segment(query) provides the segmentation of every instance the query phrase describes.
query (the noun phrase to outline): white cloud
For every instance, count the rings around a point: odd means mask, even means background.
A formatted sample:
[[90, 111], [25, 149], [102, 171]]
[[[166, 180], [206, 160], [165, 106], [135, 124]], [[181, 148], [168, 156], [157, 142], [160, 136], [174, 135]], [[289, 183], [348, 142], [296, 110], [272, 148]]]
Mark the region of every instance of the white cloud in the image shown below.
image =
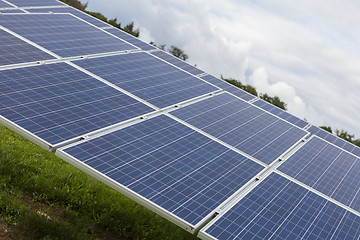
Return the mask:
[[189, 62], [212, 74], [235, 78], [247, 83], [254, 84], [260, 92], [266, 92], [272, 95], [277, 95], [287, 103], [290, 112], [308, 120], [316, 125], [327, 125], [346, 129], [360, 138], [360, 132], [357, 121], [360, 117], [360, 110], [357, 104], [360, 100], [360, 29], [358, 25], [360, 18], [356, 11], [360, 8], [360, 2], [352, 1], [343, 2], [336, 0], [327, 1], [323, 0], [316, 1], [306, 0], [297, 2], [280, 0], [259, 1], [211, 0], [180, 1], [150, 0], [89, 0], [89, 9], [103, 13], [109, 17], [116, 17], [125, 24], [134, 20], [141, 28], [141, 38], [148, 41], [152, 40], [159, 44], [177, 45], [190, 55]]

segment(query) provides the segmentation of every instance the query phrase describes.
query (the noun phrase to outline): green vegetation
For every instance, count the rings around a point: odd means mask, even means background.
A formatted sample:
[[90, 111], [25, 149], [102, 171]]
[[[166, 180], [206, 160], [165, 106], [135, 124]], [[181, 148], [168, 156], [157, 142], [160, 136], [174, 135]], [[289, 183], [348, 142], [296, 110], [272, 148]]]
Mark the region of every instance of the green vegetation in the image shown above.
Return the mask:
[[2, 224], [6, 223], [14, 239], [196, 239], [195, 237], [147, 209], [60, 159], [52, 153], [46, 151], [0, 124], [0, 216]]

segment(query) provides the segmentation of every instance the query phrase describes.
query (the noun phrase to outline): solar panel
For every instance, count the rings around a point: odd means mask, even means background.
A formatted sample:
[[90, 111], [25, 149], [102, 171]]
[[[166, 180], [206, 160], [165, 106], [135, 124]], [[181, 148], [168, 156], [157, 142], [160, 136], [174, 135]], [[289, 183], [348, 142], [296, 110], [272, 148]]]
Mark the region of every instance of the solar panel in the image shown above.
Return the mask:
[[54, 59], [54, 57], [43, 51], [31, 45], [9, 33], [1, 29], [0, 30], [0, 40], [1, 44], [0, 53], [0, 66], [12, 64], [15, 64], [27, 62], [33, 62], [51, 59]]
[[255, 96], [246, 92], [243, 90], [230, 84], [223, 80], [221, 80], [211, 75], [206, 75], [200, 78], [218, 87], [223, 89], [236, 96], [246, 101], [249, 101], [255, 98]]
[[115, 89], [97, 80], [65, 63], [57, 63], [24, 68], [0, 71], [0, 114], [9, 121], [18, 126], [28, 131], [49, 144], [54, 145], [59, 143], [90, 132], [143, 114], [152, 111], [151, 108], [137, 101]]
[[13, 7], [13, 6], [3, 1], [0, 1], [0, 8], [9, 8]]
[[55, 13], [70, 13], [98, 27], [109, 27], [109, 24], [105, 23], [105, 22], [100, 20], [85, 13], [81, 11], [71, 7], [60, 7], [62, 8], [56, 7], [58, 8], [33, 8], [27, 9], [28, 12], [33, 13], [50, 13], [48, 12]]
[[275, 160], [281, 156], [286, 150], [290, 148], [306, 135], [306, 132], [256, 107], [229, 94], [225, 93], [193, 104], [172, 112], [171, 114], [240, 150], [254, 157], [267, 164], [271, 164]]
[[61, 1], [53, 0], [32, 0], [34, 1], [26, 0], [7, 0], [7, 2], [11, 3], [19, 7], [32, 7], [49, 6], [63, 6], [66, 5], [60, 2]]
[[176, 66], [194, 75], [197, 75], [205, 73], [201, 70], [183, 61], [178, 58], [171, 55], [170, 54], [163, 51], [155, 51], [157, 52], [152, 52], [152, 55], [154, 55]]
[[360, 212], [360, 159], [353, 155], [317, 137], [314, 137], [293, 155], [281, 165], [278, 169], [288, 175], [327, 195], [340, 202]]
[[135, 47], [126, 43], [123, 41], [110, 35], [103, 31], [94, 27], [79, 19], [69, 14], [15, 14], [13, 15], [0, 15], [0, 24], [5, 27], [18, 34], [43, 47], [62, 57], [80, 56], [106, 52], [121, 51], [135, 49]]
[[119, 29], [115, 28], [109, 28], [111, 29], [106, 29], [104, 30], [128, 42], [136, 46], [145, 51], [157, 49], [155, 47], [142, 41], [135, 37], [130, 35], [123, 31]]
[[74, 61], [74, 63], [87, 70], [120, 87], [160, 108], [166, 107], [204, 94], [218, 90], [218, 89], [207, 83], [175, 67], [170, 65], [163, 61], [143, 52], [138, 53], [134, 53], [82, 60]]
[[273, 173], [272, 174], [227, 212], [223, 215], [217, 218], [216, 222], [210, 224], [206, 229], [202, 229], [199, 236], [205, 239], [314, 239], [358, 239], [360, 235], [360, 217], [327, 200], [297, 184], [277, 174]]
[[317, 136], [325, 140], [334, 144], [339, 147], [356, 155], [356, 156], [360, 157], [360, 148], [338, 137], [334, 136], [334, 135], [315, 126], [311, 126], [308, 130], [308, 131]]
[[175, 216], [189, 226], [189, 229], [194, 228], [218, 206], [262, 170], [262, 166], [231, 150], [195, 131], [168, 117], [162, 115], [137, 124], [71, 147], [60, 150], [60, 156], [106, 182], [111, 182], [125, 194], [139, 201], [145, 201], [155, 206], [158, 212], [166, 217], [170, 214]]
[[261, 99], [256, 100], [258, 101], [253, 102], [253, 104], [275, 115], [297, 126], [301, 128], [303, 128], [309, 124], [303, 120], [298, 118], [275, 106]]

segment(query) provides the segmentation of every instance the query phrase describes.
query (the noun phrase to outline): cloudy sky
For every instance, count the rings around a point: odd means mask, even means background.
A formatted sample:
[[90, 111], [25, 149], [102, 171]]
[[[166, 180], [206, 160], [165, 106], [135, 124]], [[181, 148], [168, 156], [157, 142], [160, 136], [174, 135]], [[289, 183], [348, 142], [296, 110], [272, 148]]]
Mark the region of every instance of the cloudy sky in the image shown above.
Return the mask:
[[251, 0], [170, 0], [88, 0], [88, 10], [100, 12], [110, 19], [116, 17], [124, 25], [134, 20], [141, 33], [140, 38], [147, 42], [153, 41], [157, 44], [175, 45], [184, 50], [189, 56], [188, 62], [213, 75], [234, 78], [256, 87], [259, 92], [278, 96], [287, 103], [289, 112], [301, 118], [305, 118], [314, 125], [324, 125], [344, 129], [360, 138], [360, 130], [358, 120], [360, 116], [360, 49], [360, 16], [358, 12], [360, 8], [360, 1], [320, 0], [316, 1], [310, 0], [297, 1], [271, 0], [263, 1]]

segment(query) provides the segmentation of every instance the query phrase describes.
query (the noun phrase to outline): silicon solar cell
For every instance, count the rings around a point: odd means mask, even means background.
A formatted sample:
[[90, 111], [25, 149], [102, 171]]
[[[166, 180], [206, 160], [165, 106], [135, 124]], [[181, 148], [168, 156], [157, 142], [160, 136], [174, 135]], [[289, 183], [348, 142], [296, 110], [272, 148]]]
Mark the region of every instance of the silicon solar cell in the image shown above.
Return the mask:
[[192, 226], [196, 225], [219, 205], [264, 168], [256, 163], [166, 116], [160, 116], [74, 146], [60, 151], [94, 171], [98, 171], [108, 178], [127, 189], [134, 192], [152, 203], [182, 219]]
[[254, 157], [267, 164], [270, 164], [284, 153], [288, 149], [305, 136], [306, 132], [260, 109], [229, 94], [225, 93], [190, 105], [183, 107], [178, 110], [171, 112], [171, 114], [188, 123], [219, 139], [240, 150]]
[[350, 212], [293, 182], [277, 174], [273, 173], [268, 177], [246, 196], [215, 222], [201, 232], [203, 238], [224, 239], [342, 239], [352, 239], [357, 240], [360, 236], [360, 217]]
[[5, 2], [1, 1], [0, 2], [0, 8], [12, 8], [13, 6]]
[[69, 7], [63, 7], [61, 8], [40, 8], [34, 9], [36, 8], [28, 9], [27, 10], [28, 12], [33, 13], [50, 13], [48, 12], [57, 13], [70, 13], [98, 27], [109, 27], [109, 24], [105, 23], [105, 22], [91, 16], [83, 12], [73, 8]]
[[0, 100], [0, 115], [44, 140], [53, 145], [87, 133], [143, 114], [152, 111], [151, 108], [137, 101], [115, 89], [80, 71], [65, 63], [58, 63], [24, 68], [0, 71], [0, 87], [1, 91]]
[[211, 75], [206, 75], [200, 78], [218, 87], [223, 89], [236, 96], [246, 101], [249, 101], [255, 98], [255, 96], [246, 92], [241, 89], [230, 84], [225, 81], [219, 79]]
[[313, 126], [312, 126], [307, 130], [311, 133], [323, 139], [336, 145], [341, 148], [354, 154], [359, 157], [360, 157], [360, 148], [344, 140], [337, 137], [332, 134], [317, 127]]
[[275, 115], [297, 126], [301, 128], [303, 128], [309, 124], [303, 120], [296, 117], [269, 103], [260, 99], [256, 101], [253, 104]]
[[163, 61], [143, 52], [135, 53], [82, 60], [74, 61], [74, 63], [112, 83], [141, 98], [160, 108], [168, 106], [218, 90], [218, 89], [195, 77], [170, 65]]
[[22, 63], [27, 62], [33, 62], [51, 59], [54, 59], [54, 57], [43, 51], [31, 45], [9, 33], [5, 31], [0, 29], [0, 40], [1, 44], [0, 53], [0, 66], [5, 65]]
[[178, 58], [171, 55], [170, 54], [163, 51], [158, 51], [150, 53], [178, 67], [194, 75], [196, 75], [204, 73], [203, 71], [183, 61]]
[[114, 37], [99, 29], [94, 27], [79, 19], [69, 14], [16, 14], [12, 15], [0, 15], [0, 24], [14, 32], [43, 47], [62, 57], [80, 56], [106, 52], [121, 51], [135, 49], [135, 47], [130, 45], [119, 39]]
[[32, 7], [49, 6], [63, 6], [66, 5], [60, 2], [61, 1], [51, 0], [15, 0], [6, 0], [9, 2], [19, 7]]
[[126, 41], [136, 46], [145, 51], [157, 49], [155, 47], [142, 41], [135, 37], [130, 35], [119, 29], [115, 28], [111, 28], [109, 29], [105, 29], [105, 31], [106, 31], [118, 37], [119, 37], [125, 41]]
[[334, 199], [360, 212], [360, 201], [356, 200], [360, 198], [360, 159], [355, 156], [336, 147], [319, 138], [314, 137], [301, 148], [280, 166], [278, 169], [282, 172], [333, 198]]

